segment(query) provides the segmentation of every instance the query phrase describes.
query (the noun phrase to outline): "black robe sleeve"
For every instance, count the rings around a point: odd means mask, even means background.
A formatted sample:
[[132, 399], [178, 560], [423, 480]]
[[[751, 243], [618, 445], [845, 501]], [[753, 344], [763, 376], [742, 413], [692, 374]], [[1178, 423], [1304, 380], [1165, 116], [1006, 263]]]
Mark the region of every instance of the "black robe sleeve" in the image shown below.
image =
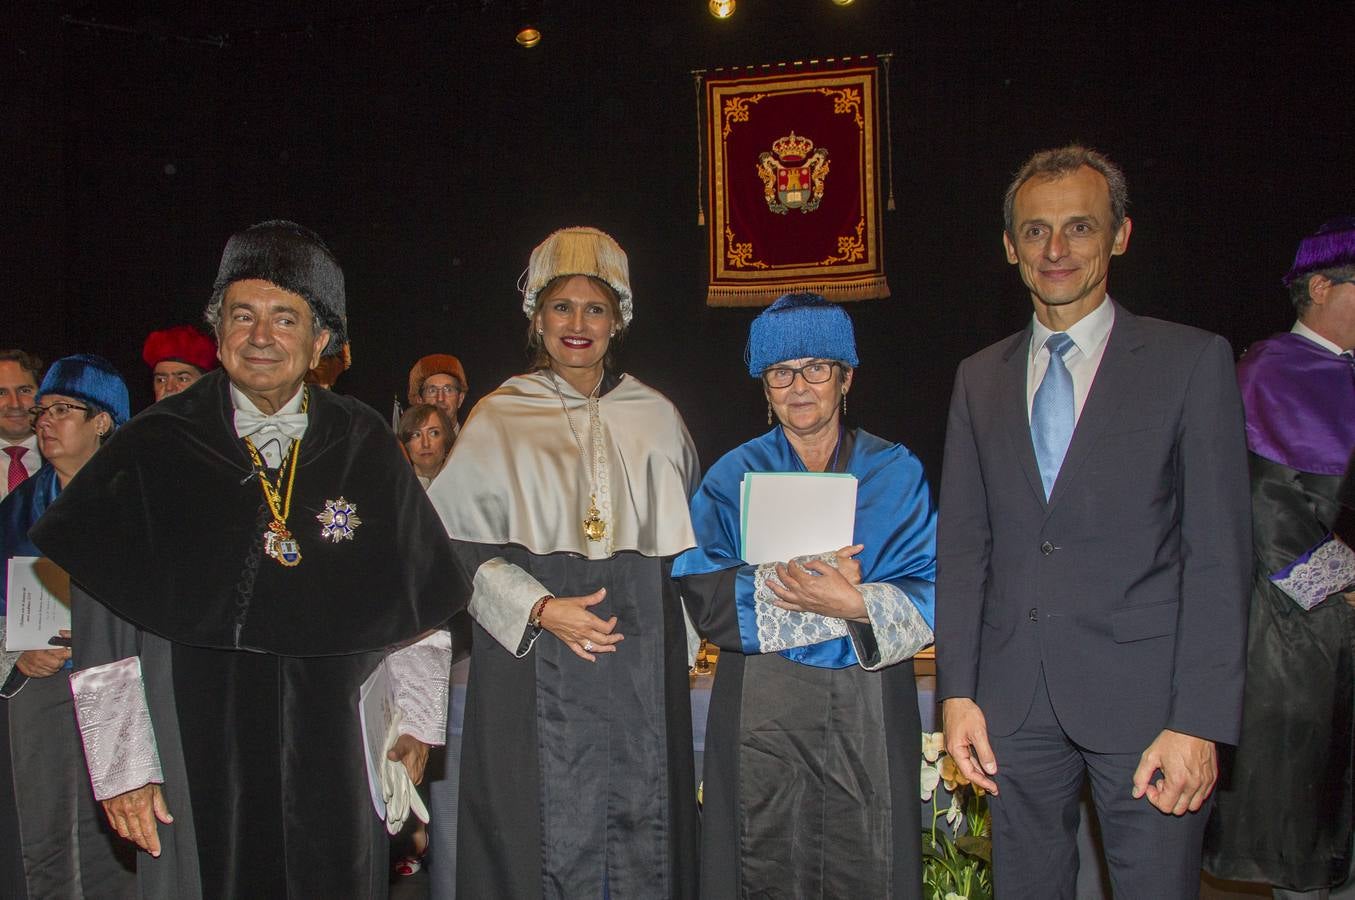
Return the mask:
[[711, 572], [684, 576], [680, 581], [684, 604], [698, 634], [723, 651], [745, 652], [739, 628], [735, 596], [738, 568], [730, 568]]

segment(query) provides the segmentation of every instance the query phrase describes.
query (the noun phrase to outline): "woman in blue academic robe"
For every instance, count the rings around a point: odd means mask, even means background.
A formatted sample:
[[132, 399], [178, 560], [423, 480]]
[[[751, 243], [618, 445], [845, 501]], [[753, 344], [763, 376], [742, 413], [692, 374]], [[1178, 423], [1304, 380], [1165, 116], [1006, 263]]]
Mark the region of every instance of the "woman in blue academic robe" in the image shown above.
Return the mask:
[[[920, 897], [919, 757], [920, 725], [911, 657], [932, 641], [935, 513], [920, 462], [905, 448], [844, 424], [841, 418], [858, 361], [851, 321], [841, 309], [812, 294], [786, 294], [754, 321], [748, 345], [749, 373], [760, 378], [777, 426], [727, 454], [710, 469], [691, 506], [698, 546], [677, 559], [674, 569], [696, 628], [721, 649], [707, 727], [703, 793], [701, 897], [775, 896], [781, 898]], [[750, 472], [834, 472], [858, 479], [853, 545], [787, 561], [750, 566], [740, 556], [740, 484]]]
[[[116, 838], [93, 798], [76, 725], [68, 679], [71, 650], [57, 648], [0, 653], [0, 847], [0, 898], [127, 897], [134, 893], [135, 849]], [[61, 491], [92, 456], [114, 428], [128, 420], [129, 407], [127, 386], [109, 363], [98, 357], [81, 355], [57, 360], [43, 379], [32, 414], [45, 465], [0, 503], [0, 559], [42, 556], [27, 533]], [[0, 581], [0, 637], [8, 620], [6, 578]]]

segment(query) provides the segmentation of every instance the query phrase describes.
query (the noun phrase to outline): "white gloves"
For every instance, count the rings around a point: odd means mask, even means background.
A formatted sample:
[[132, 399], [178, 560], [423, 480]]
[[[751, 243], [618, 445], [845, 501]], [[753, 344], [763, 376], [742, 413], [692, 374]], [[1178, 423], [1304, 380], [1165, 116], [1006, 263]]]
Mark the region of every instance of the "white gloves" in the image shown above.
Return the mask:
[[[411, 811], [424, 823], [429, 823], [430, 814], [402, 762], [392, 761], [383, 754], [379, 773], [382, 792], [386, 807], [386, 828], [392, 836], [401, 830]], [[385, 746], [387, 751], [392, 748], [401, 735], [402, 713], [397, 709], [386, 735]]]

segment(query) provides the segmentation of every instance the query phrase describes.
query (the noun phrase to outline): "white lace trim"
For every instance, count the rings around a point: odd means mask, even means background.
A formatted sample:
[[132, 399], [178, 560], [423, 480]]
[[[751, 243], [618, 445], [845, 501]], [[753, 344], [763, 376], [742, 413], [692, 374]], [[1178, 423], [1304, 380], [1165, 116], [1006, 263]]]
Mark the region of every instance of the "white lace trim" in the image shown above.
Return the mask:
[[615, 527], [612, 511], [610, 488], [610, 470], [607, 458], [605, 441], [599, 406], [599, 397], [590, 394], [587, 406], [589, 416], [590, 434], [590, 443], [592, 450], [591, 471], [597, 496], [597, 500], [600, 516], [607, 526], [605, 530], [604, 541], [605, 552], [609, 557], [613, 552], [613, 542]]
[[869, 665], [864, 664], [866, 657], [860, 647], [856, 647], [858, 659], [863, 660], [862, 667], [868, 670], [878, 670], [912, 657], [933, 641], [934, 635], [921, 613], [900, 588], [888, 583], [859, 584], [858, 589], [863, 597], [879, 654], [879, 661]]
[[1310, 610], [1334, 593], [1348, 589], [1355, 581], [1355, 551], [1335, 537], [1329, 537], [1309, 553], [1307, 559], [1302, 559], [1279, 573], [1271, 577], [1272, 582], [1305, 610]]
[[395, 701], [401, 712], [402, 722], [400, 733], [409, 735], [429, 745], [441, 745], [445, 742], [452, 649], [450, 632], [439, 630], [417, 642], [389, 654], [387, 660], [394, 687]]
[[[757, 641], [760, 652], [768, 653], [817, 644], [845, 636], [849, 633], [846, 624], [842, 619], [811, 613], [785, 610], [774, 605], [777, 598], [768, 583], [781, 584], [775, 573], [776, 563], [765, 563], [756, 567], [754, 577], [754, 607], [757, 632]], [[799, 557], [796, 561], [803, 562], [824, 557]]]
[[70, 678], [75, 710], [94, 794], [97, 800], [104, 800], [151, 783], [163, 783], [163, 776], [144, 688], [139, 657], [132, 657], [73, 673]]

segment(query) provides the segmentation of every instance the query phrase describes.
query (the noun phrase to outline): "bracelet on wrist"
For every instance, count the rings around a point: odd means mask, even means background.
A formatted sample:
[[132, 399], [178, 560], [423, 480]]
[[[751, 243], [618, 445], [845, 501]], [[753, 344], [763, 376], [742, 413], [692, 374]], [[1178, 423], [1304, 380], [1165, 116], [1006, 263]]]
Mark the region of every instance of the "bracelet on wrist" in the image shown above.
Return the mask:
[[541, 618], [548, 603], [556, 597], [548, 594], [538, 600], [533, 607], [529, 617], [528, 623], [530, 627], [537, 629], [541, 629]]

